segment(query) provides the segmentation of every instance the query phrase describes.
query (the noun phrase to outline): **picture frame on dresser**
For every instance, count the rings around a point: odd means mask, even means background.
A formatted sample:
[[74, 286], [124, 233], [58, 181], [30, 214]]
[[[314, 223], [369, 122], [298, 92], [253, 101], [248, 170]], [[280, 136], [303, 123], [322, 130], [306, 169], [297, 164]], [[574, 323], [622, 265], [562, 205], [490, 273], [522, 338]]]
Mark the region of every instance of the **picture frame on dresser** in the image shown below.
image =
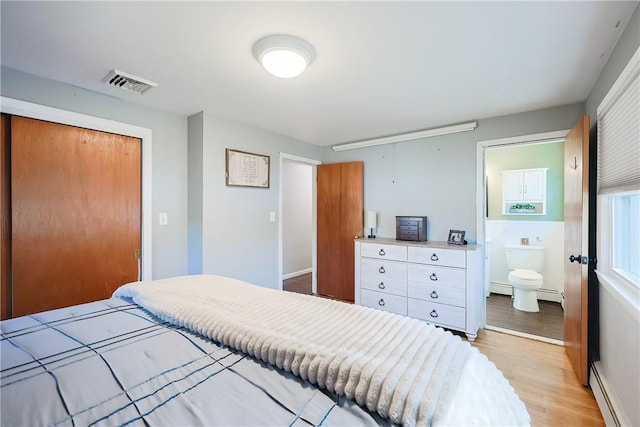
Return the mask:
[[450, 230], [449, 233], [447, 243], [451, 244], [460, 245], [464, 245], [466, 242], [464, 238], [465, 236], [465, 231], [463, 230]]

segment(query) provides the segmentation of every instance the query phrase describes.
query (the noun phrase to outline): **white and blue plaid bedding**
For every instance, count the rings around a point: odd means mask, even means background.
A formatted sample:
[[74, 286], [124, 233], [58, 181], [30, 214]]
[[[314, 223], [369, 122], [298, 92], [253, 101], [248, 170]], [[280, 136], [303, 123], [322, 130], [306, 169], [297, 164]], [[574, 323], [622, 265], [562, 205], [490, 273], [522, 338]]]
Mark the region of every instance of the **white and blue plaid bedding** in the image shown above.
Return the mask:
[[314, 387], [307, 382], [189, 331], [158, 320], [137, 305], [123, 299], [111, 299], [37, 314], [1, 322], [0, 426], [50, 426], [141, 425], [151, 426], [238, 425], [377, 425], [386, 422], [343, 397], [337, 397]]

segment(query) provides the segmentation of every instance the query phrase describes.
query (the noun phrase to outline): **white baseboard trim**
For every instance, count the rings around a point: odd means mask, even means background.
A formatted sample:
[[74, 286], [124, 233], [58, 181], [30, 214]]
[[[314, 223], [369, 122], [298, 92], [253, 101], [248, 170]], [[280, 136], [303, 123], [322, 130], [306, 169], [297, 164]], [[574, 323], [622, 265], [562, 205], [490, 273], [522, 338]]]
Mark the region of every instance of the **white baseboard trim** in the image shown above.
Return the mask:
[[603, 418], [607, 427], [613, 427], [630, 426], [631, 424], [629, 419], [620, 404], [618, 403], [615, 395], [607, 384], [605, 377], [601, 373], [601, 362], [595, 362], [591, 364], [589, 383]]
[[[562, 303], [562, 298], [561, 293], [556, 290], [545, 289], [541, 289], [537, 291], [537, 299], [540, 300]], [[508, 284], [496, 282], [490, 282], [490, 292], [503, 295], [512, 295], [512, 286]]]
[[512, 288], [510, 285], [501, 283], [491, 282], [490, 283], [490, 292], [503, 295], [507, 295], [511, 296], [512, 294]]
[[301, 270], [299, 271], [286, 274], [283, 275], [283, 280], [284, 280], [299, 276], [312, 272], [312, 268], [308, 268], [308, 269]]

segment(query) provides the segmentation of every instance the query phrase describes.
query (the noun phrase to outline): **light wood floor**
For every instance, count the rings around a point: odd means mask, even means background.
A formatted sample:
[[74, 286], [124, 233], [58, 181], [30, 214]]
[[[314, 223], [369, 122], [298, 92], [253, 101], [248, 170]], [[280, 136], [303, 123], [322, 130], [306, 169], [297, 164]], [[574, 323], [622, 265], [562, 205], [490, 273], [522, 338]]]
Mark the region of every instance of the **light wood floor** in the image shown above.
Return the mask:
[[[604, 422], [592, 392], [590, 388], [584, 387], [579, 383], [566, 354], [564, 347], [488, 330], [480, 330], [476, 339], [472, 344], [488, 357], [506, 377], [525, 404], [532, 419], [532, 426], [573, 426], [605, 426]], [[311, 294], [310, 274], [286, 280], [284, 290]], [[458, 334], [464, 338], [464, 334]]]
[[503, 373], [527, 407], [532, 419], [532, 426], [605, 426], [604, 422], [592, 392], [590, 388], [584, 387], [579, 383], [566, 354], [564, 347], [488, 330], [481, 330], [472, 344], [488, 357]]

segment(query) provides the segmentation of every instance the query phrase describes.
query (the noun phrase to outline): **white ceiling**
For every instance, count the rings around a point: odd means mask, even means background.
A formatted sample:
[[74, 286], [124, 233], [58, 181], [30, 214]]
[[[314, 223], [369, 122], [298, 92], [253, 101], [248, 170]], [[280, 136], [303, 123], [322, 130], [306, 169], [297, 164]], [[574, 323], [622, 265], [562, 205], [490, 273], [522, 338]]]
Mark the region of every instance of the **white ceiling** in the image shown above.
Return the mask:
[[[466, 121], [578, 102], [585, 100], [638, 2], [291, 2], [13, 2], [1, 0], [1, 59], [2, 65], [163, 110], [188, 115], [201, 111], [241, 121], [317, 145], [328, 145], [421, 130]], [[265, 36], [278, 33], [291, 34], [304, 38], [316, 48], [316, 59], [302, 76], [286, 81], [267, 74], [252, 56], [252, 43]], [[101, 80], [113, 68], [157, 82], [159, 86], [140, 96], [110, 87]]]

